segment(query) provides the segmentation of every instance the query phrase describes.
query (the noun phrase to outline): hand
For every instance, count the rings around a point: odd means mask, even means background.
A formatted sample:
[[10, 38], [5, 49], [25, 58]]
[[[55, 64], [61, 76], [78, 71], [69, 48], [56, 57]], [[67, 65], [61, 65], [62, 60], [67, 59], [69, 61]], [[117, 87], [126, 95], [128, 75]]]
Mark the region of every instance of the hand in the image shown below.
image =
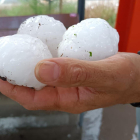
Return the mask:
[[140, 56], [136, 54], [128, 53], [118, 53], [118, 54], [109, 58], [103, 60], [97, 61], [83, 61], [74, 59], [62, 58], [56, 58], [48, 60], [44, 60], [38, 63], [36, 67], [35, 72], [37, 79], [41, 82], [51, 86], [46, 87], [39, 91], [25, 87], [16, 86], [12, 85], [7, 82], [0, 80], [0, 91], [5, 95], [19, 103], [27, 109], [32, 110], [55, 110], [68, 112], [73, 113], [80, 113], [86, 111], [104, 107], [111, 106], [117, 104], [124, 104], [136, 102], [140, 102]]

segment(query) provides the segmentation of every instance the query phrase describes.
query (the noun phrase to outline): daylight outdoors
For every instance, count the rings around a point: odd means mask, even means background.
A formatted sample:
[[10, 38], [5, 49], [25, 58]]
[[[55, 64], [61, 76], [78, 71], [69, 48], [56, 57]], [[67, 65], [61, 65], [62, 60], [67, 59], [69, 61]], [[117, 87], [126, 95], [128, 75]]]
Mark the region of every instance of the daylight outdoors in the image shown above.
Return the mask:
[[[0, 17], [9, 16], [20, 16], [29, 15], [48, 14], [73, 13], [77, 13], [77, 0], [1, 0], [0, 3]], [[88, 0], [86, 1], [85, 14], [85, 18], [94, 18], [98, 17], [102, 18], [106, 20], [110, 23], [111, 26], [114, 26], [115, 24], [116, 15], [118, 7], [118, 0]]]
[[[23, 106], [0, 93], [0, 140], [137, 140], [138, 132], [138, 127], [136, 123], [136, 109], [129, 104], [125, 105], [117, 105], [113, 106], [89, 111], [79, 114], [73, 114], [65, 112], [55, 111], [45, 111], [39, 110], [33, 111], [25, 109]], [[85, 4], [83, 7], [79, 4], [81, 0], [0, 0], [0, 37], [2, 37], [17, 34], [17, 31], [22, 23], [26, 24], [25, 20], [30, 17], [38, 15], [47, 15], [59, 20], [63, 23], [59, 28], [63, 27], [63, 31], [61, 38], [58, 30], [49, 23], [51, 28], [48, 29], [48, 20], [44, 25], [46, 26], [44, 28], [40, 27], [41, 25], [40, 21], [33, 24], [37, 32], [27, 37], [34, 37], [39, 38], [42, 43], [45, 35], [45, 42], [48, 46], [48, 41], [51, 37], [55, 40], [58, 40], [53, 36], [55, 31], [55, 33], [60, 39], [62, 42], [62, 37], [64, 33], [69, 27], [79, 23], [80, 22], [79, 18], [81, 13], [84, 12], [84, 16], [83, 20], [91, 18], [100, 18], [104, 19], [114, 28], [121, 34], [120, 38], [122, 47], [122, 41], [124, 38], [126, 44], [130, 37], [126, 38], [125, 36], [128, 32], [127, 28], [124, 33], [124, 27], [126, 24], [121, 25], [124, 20], [120, 20], [118, 25], [118, 14], [120, 10], [120, 0], [85, 0]], [[93, 38], [93, 42], [96, 41], [96, 33], [100, 30], [98, 29], [91, 38]], [[88, 42], [91, 41], [88, 37], [89, 36], [88, 32], [84, 32], [83, 38], [85, 39], [85, 35], [86, 33]], [[93, 46], [95, 52], [98, 47], [98, 43], [97, 45]], [[135, 42], [138, 35], [136, 34], [133, 40]], [[106, 28], [110, 26], [106, 22], [105, 21]], [[92, 27], [93, 31], [89, 28], [93, 34], [95, 27]], [[38, 34], [42, 37], [41, 39], [35, 34]], [[79, 14], [79, 9], [84, 10]], [[89, 52], [88, 55], [92, 56], [92, 52]], [[106, 41], [106, 34], [103, 39]], [[86, 47], [91, 46], [85, 43]], [[13, 51], [9, 52], [10, 54], [14, 54]], [[3, 80], [8, 80], [5, 76]], [[106, 29], [111, 35], [110, 30]], [[105, 48], [109, 52], [106, 48], [100, 45], [101, 48]], [[26, 30], [31, 32], [35, 30], [33, 30]], [[77, 37], [77, 34], [74, 34], [74, 37]], [[49, 29], [49, 33], [45, 31]], [[4, 46], [8, 41], [4, 42]], [[100, 38], [97, 37], [100, 43]], [[100, 33], [102, 36], [102, 29]], [[50, 43], [52, 45], [55, 41]], [[27, 46], [24, 44], [23, 48]], [[2, 47], [0, 45], [0, 52]], [[55, 88], [54, 86], [48, 88]], [[133, 44], [130, 48], [134, 47]], [[103, 55], [104, 51], [100, 54]], [[5, 55], [6, 51], [2, 54]], [[10, 45], [7, 47], [11, 47], [11, 43]], [[60, 47], [57, 45], [57, 49]], [[24, 95], [21, 95], [21, 99]], [[114, 31], [111, 27], [109, 28]], [[60, 41], [57, 42], [59, 45]], [[32, 25], [29, 29], [33, 27]], [[117, 47], [119, 46], [117, 42]], [[133, 33], [133, 30], [130, 32]], [[42, 31], [43, 33], [43, 38], [42, 35]], [[111, 37], [110, 41], [111, 40], [113, 42]], [[117, 77], [113, 77], [114, 79]], [[74, 106], [75, 108], [78, 106]]]

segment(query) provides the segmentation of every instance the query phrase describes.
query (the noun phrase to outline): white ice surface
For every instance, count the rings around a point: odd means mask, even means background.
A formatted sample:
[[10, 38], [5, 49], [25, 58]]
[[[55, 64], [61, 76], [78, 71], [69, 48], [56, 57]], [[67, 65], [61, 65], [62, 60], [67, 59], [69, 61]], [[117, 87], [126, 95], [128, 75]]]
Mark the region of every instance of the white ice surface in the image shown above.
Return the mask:
[[28, 19], [24, 22], [21, 25], [18, 31], [18, 34], [27, 34], [40, 39], [49, 47], [50, 52], [51, 52], [53, 57], [57, 57], [58, 46], [61, 41], [62, 41], [62, 37], [66, 30], [65, 26], [60, 21], [56, 20], [52, 17], [51, 17], [44, 15], [40, 15], [38, 16], [32, 17]]
[[44, 87], [46, 85], [41, 83], [36, 79], [34, 72], [35, 67], [38, 62], [44, 59], [48, 59], [53, 57], [52, 56], [46, 44], [45, 44], [40, 40], [36, 38], [32, 37], [28, 35], [12, 35], [14, 36], [9, 36], [0, 38], [0, 76], [2, 77], [6, 77], [8, 82], [12, 83], [13, 84], [22, 86], [33, 87], [38, 90]]
[[119, 36], [117, 31], [108, 24], [105, 20], [97, 18], [90, 18], [92, 19], [87, 19], [76, 25], [71, 26], [65, 33], [63, 37], [63, 39], [59, 46], [58, 52], [58, 56], [61, 57], [65, 57], [74, 58], [82, 60], [86, 60], [91, 61], [100, 60], [111, 56], [116, 54], [118, 51]]

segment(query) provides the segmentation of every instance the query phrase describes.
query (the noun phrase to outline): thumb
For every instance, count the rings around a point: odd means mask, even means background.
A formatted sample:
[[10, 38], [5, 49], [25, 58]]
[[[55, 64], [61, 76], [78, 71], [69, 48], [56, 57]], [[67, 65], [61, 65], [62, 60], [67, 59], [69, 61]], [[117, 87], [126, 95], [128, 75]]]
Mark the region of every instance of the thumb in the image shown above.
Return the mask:
[[108, 85], [111, 83], [109, 79], [111, 73], [108, 72], [108, 67], [109, 69], [111, 68], [109, 64], [104, 62], [105, 61], [84, 61], [75, 59], [63, 58], [55, 58], [53, 59], [45, 60], [41, 61], [36, 65], [35, 72], [36, 77], [39, 81], [48, 85], [64, 87], [69, 87], [86, 86], [90, 87], [97, 86]]

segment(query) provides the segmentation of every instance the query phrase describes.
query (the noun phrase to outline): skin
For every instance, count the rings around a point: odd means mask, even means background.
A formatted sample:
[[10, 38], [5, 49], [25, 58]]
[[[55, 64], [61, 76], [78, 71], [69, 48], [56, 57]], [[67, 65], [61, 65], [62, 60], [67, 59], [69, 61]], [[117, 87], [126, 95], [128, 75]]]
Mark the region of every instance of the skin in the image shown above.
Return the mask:
[[99, 108], [102, 108], [118, 104], [125, 104], [137, 102], [140, 102], [140, 56], [136, 54], [130, 53], [118, 53], [118, 54], [103, 60], [97, 61], [83, 61], [74, 59], [64, 58], [55, 58], [47, 60], [44, 60], [38, 63], [35, 69], [35, 74], [38, 80], [43, 83], [50, 85], [46, 87], [39, 91], [25, 87], [17, 86], [12, 85], [5, 81], [0, 80], [0, 90], [3, 94], [19, 103], [24, 107], [29, 110], [55, 110], [73, 113], [79, 113]]

